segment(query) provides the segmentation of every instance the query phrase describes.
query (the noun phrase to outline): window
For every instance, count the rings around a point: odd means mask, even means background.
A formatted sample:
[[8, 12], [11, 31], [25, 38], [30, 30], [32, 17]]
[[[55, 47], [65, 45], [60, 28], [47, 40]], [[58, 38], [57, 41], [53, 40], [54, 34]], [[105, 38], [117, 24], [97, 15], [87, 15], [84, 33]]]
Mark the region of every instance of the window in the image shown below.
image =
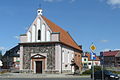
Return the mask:
[[38, 40], [41, 40], [41, 30], [38, 30]]
[[91, 65], [91, 63], [88, 63], [88, 65]]

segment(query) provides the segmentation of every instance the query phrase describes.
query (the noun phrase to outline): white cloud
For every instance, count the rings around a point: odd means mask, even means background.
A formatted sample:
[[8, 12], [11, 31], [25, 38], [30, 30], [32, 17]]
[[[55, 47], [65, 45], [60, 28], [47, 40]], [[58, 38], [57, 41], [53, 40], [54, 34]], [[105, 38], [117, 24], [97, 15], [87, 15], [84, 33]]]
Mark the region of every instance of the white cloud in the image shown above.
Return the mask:
[[107, 0], [107, 3], [110, 5], [114, 8], [120, 8], [120, 0]]
[[106, 43], [110, 40], [102, 40], [99, 42]]
[[4, 50], [5, 48], [4, 47], [0, 47], [0, 50]]
[[113, 49], [116, 50], [120, 50], [120, 49]]
[[108, 51], [112, 49], [103, 49], [105, 50], [101, 50], [104, 51]]
[[19, 36], [14, 36], [15, 39], [19, 40]]

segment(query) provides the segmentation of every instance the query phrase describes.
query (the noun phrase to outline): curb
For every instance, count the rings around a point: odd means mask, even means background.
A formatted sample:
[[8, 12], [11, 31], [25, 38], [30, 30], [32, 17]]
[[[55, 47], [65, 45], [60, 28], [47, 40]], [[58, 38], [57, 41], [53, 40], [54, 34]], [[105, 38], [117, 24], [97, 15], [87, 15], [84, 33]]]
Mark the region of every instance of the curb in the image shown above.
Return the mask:
[[72, 75], [62, 74], [21, 74], [11, 73], [7, 73], [9, 74], [4, 74], [0, 75], [0, 78], [89, 78], [90, 76], [89, 75], [85, 76]]

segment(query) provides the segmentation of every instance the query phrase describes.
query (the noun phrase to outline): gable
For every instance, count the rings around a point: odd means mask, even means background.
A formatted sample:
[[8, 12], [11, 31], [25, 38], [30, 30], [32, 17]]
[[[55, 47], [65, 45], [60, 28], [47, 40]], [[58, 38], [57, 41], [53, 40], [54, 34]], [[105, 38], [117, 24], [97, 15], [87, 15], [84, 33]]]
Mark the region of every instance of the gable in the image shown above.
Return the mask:
[[38, 59], [41, 58], [42, 59], [47, 58], [45, 56], [38, 54], [35, 55], [30, 58], [34, 59]]
[[[48, 25], [46, 23], [42, 18], [40, 15], [36, 17], [36, 18], [31, 25], [28, 30], [26, 34], [27, 34], [27, 41], [25, 42], [41, 42], [50, 41], [50, 37], [51, 39], [50, 35], [52, 32]], [[40, 34], [40, 35], [39, 36], [39, 34]], [[49, 36], [48, 37], [48, 35], [49, 35]]]

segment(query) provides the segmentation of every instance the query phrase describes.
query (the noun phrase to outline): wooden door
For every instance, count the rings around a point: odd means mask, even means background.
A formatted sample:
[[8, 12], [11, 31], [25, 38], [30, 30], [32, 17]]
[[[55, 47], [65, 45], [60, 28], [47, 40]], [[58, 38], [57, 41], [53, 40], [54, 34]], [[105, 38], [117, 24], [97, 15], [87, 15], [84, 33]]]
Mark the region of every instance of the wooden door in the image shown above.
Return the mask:
[[42, 61], [36, 61], [36, 73], [42, 73]]

